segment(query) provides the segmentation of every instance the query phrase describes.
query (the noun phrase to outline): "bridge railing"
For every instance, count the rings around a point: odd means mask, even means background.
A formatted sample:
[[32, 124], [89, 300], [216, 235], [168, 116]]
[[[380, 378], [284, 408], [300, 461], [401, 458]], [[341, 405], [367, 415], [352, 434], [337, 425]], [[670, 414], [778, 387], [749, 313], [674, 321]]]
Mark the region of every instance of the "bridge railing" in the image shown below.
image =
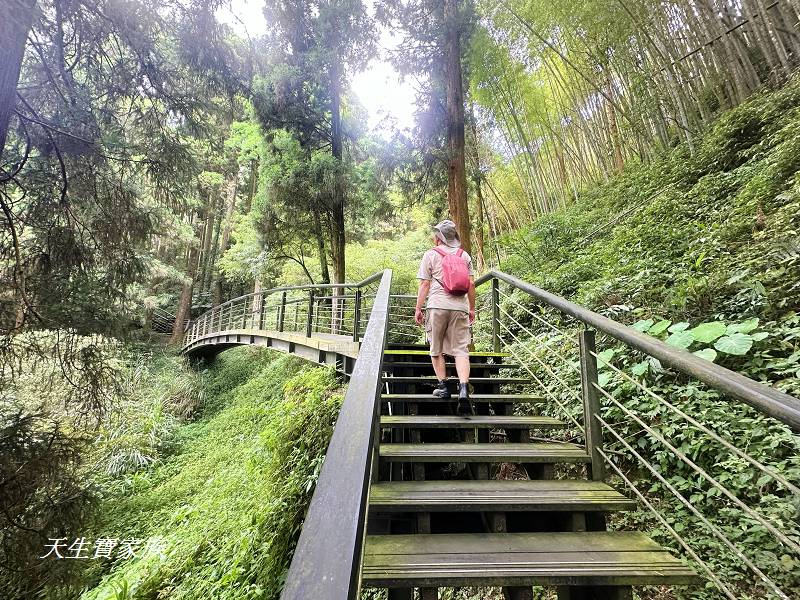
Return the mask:
[[378, 272], [358, 283], [328, 284], [315, 284], [272, 288], [234, 298], [207, 311], [190, 324], [183, 343], [187, 346], [206, 336], [224, 332], [251, 331], [272, 331], [282, 333], [297, 333], [309, 337], [320, 334], [325, 335], [345, 336], [355, 341], [362, 339], [367, 321], [382, 274]]
[[[659, 319], [643, 319], [631, 328], [504, 273], [493, 270], [475, 282], [480, 293], [474, 339], [479, 349], [509, 352], [546, 400], [548, 411], [568, 422], [569, 428], [540, 439], [584, 443], [591, 458], [590, 477], [628, 489], [645, 510], [611, 518], [609, 528], [642, 528], [692, 563], [708, 580], [703, 595], [736, 600], [747, 598], [800, 598], [800, 435], [800, 400], [714, 363], [711, 359], [729, 349], [731, 356], [765, 336], [755, 330], [755, 322], [696, 326]], [[609, 307], [611, 316], [629, 307]]]
[[281, 596], [282, 600], [350, 600], [358, 596], [363, 541], [366, 518], [369, 483], [377, 463], [374, 441], [378, 436], [382, 361], [388, 330], [392, 271], [387, 270], [377, 276], [378, 286], [366, 315], [367, 319], [358, 355], [299, 539]]

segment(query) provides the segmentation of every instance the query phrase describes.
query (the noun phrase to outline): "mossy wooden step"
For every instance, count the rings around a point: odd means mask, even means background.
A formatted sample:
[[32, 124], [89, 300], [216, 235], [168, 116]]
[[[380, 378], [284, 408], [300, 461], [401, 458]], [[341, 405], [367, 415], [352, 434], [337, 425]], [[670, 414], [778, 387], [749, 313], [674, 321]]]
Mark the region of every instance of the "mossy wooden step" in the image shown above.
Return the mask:
[[503, 462], [522, 463], [589, 463], [590, 458], [582, 447], [566, 443], [423, 443], [421, 444], [381, 444], [379, 448], [380, 458], [395, 462], [470, 462], [493, 463]]
[[[388, 349], [384, 350], [384, 355], [400, 355], [423, 356], [430, 356], [429, 350]], [[510, 356], [510, 353], [494, 352], [470, 352], [470, 357], [478, 357], [501, 358]]]
[[[541, 396], [534, 394], [472, 394], [469, 399], [474, 403], [496, 402], [497, 403], [543, 403], [545, 399]], [[430, 393], [427, 394], [383, 394], [380, 399], [385, 402], [407, 402], [416, 403], [439, 402], [457, 402], [457, 397], [455, 395], [449, 399], [434, 398]]]
[[367, 536], [362, 569], [362, 579], [364, 587], [458, 587], [463, 586], [596, 585], [638, 586], [643, 585], [679, 585], [697, 583], [699, 579], [693, 571], [642, 533], [631, 532], [559, 532], [551, 533], [396, 535]]
[[471, 429], [475, 428], [520, 429], [547, 428], [552, 429], [566, 427], [566, 423], [552, 417], [538, 416], [500, 416], [478, 415], [467, 416], [425, 415], [383, 415], [380, 419], [380, 426], [390, 428], [416, 428], [421, 429], [444, 428], [454, 428]]
[[[426, 362], [420, 361], [396, 361], [392, 360], [383, 362], [383, 369], [406, 368], [411, 368], [420, 369], [428, 371], [432, 370], [432, 364], [430, 361]], [[518, 364], [472, 362], [470, 365], [472, 370], [480, 370], [484, 369], [488, 370], [511, 369], [515, 369], [520, 368]], [[453, 369], [455, 368], [454, 362], [448, 361], [446, 364], [448, 368]]]
[[[526, 384], [531, 383], [531, 380], [526, 378], [486, 377], [470, 377], [470, 383], [477, 384], [484, 384], [491, 383], [499, 385], [522, 384]], [[433, 385], [438, 382], [437, 377], [433, 376], [383, 376], [383, 381], [389, 383], [413, 383]], [[453, 387], [457, 384], [457, 380], [453, 379], [450, 382]]]
[[499, 511], [604, 512], [634, 510], [637, 504], [604, 483], [584, 480], [455, 480], [451, 481], [427, 481], [385, 482], [373, 483], [370, 489], [369, 507], [372, 512], [468, 512]]

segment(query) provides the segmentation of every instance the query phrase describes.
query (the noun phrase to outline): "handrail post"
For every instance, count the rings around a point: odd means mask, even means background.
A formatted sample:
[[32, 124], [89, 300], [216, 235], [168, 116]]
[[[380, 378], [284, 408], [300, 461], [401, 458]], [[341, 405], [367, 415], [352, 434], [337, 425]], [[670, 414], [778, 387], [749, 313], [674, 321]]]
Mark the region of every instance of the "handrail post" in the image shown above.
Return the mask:
[[266, 295], [262, 293], [259, 296], [259, 313], [258, 330], [260, 331], [264, 329], [263, 325], [265, 316], [264, 312], [266, 307], [265, 305]]
[[360, 335], [359, 329], [360, 329], [361, 308], [362, 298], [362, 293], [360, 288], [357, 288], [355, 292], [354, 307], [354, 315], [353, 338], [353, 342], [358, 342]]
[[492, 278], [491, 285], [492, 311], [492, 329], [493, 351], [499, 353], [501, 349], [500, 334], [499, 325], [500, 327], [499, 294], [499, 280], [496, 278]]
[[313, 324], [314, 314], [314, 290], [310, 288], [309, 292], [308, 311], [306, 325], [306, 337], [311, 337], [312, 335]]
[[590, 467], [592, 480], [601, 482], [605, 477], [605, 469], [601, 453], [602, 445], [602, 432], [600, 424], [595, 416], [599, 415], [600, 409], [599, 397], [597, 392], [598, 376], [596, 353], [595, 332], [591, 330], [581, 330], [579, 334], [581, 381], [584, 415], [585, 438], [587, 451], [591, 459]]
[[247, 306], [246, 301], [242, 301], [242, 329], [247, 329], [246, 324], [247, 324], [248, 314]]
[[278, 318], [276, 326], [278, 332], [283, 332], [284, 328], [284, 324], [286, 301], [286, 291], [281, 292], [281, 303], [278, 310]]

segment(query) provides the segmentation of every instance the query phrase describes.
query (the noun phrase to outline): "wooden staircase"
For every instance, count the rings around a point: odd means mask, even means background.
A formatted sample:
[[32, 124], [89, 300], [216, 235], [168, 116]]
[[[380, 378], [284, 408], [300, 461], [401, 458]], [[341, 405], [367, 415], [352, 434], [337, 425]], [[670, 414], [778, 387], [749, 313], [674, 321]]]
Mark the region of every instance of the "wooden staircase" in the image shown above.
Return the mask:
[[635, 532], [606, 532], [606, 514], [634, 509], [636, 504], [604, 483], [590, 480], [591, 456], [584, 445], [544, 440], [567, 425], [557, 419], [536, 414], [519, 414], [523, 406], [528, 412], [545, 402], [540, 396], [518, 392], [527, 379], [503, 376], [504, 371], [515, 366], [503, 363], [502, 353], [474, 353], [471, 357], [474, 416], [455, 415], [455, 401], [436, 400], [430, 395], [435, 381], [424, 347], [402, 346], [385, 351], [380, 424], [379, 461], [369, 493], [367, 531], [361, 574], [363, 588], [389, 588], [389, 600], [410, 600], [416, 587], [422, 600], [436, 599], [440, 587], [501, 587], [509, 600], [533, 598], [533, 586], [555, 586], [559, 600], [632, 598], [632, 586], [689, 584], [698, 581], [694, 572], [646, 536]]

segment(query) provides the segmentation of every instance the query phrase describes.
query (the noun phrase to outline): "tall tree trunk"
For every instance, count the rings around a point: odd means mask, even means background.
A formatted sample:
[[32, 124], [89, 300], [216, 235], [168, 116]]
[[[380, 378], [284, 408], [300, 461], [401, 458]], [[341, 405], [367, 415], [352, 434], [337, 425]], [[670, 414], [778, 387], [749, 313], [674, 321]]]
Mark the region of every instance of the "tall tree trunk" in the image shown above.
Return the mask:
[[249, 181], [248, 192], [243, 210], [243, 214], [248, 214], [251, 209], [253, 200], [257, 190], [258, 174], [258, 159], [252, 159], [250, 162], [250, 177]]
[[[613, 102], [608, 101], [606, 104], [612, 142], [615, 172], [620, 173], [624, 167], [624, 159], [622, 151], [621, 138], [616, 115], [616, 110]], [[606, 82], [606, 93], [610, 99], [614, 97], [614, 91], [609, 70], [605, 70]]]
[[457, 226], [464, 250], [471, 254], [471, 230], [467, 197], [467, 188], [465, 164], [465, 134], [463, 82], [462, 78], [459, 4], [459, 0], [444, 0], [444, 16], [446, 32], [446, 65], [447, 79], [446, 84], [447, 105], [448, 159], [448, 202], [451, 214]]
[[10, 120], [16, 105], [15, 95], [27, 38], [32, 24], [36, 0], [10, 0], [10, 4], [3, 12], [3, 16], [0, 20], [0, 158], [2, 158]]
[[477, 200], [476, 202], [477, 214], [476, 230], [474, 234], [477, 248], [477, 265], [481, 271], [485, 265], [484, 246], [484, 222], [483, 199], [481, 184], [482, 174], [480, 162], [479, 143], [476, 121], [474, 111], [474, 104], [470, 102], [470, 124], [472, 136], [472, 142], [470, 145], [471, 156], [473, 171], [473, 179], [475, 187]]
[[330, 276], [328, 268], [327, 255], [324, 238], [321, 225], [319, 212], [313, 209], [313, 221], [314, 235], [317, 241], [318, 253], [320, 263], [321, 277], [321, 283], [326, 284], [330, 283]]
[[200, 292], [206, 291], [206, 283], [210, 280], [211, 256], [215, 219], [216, 191], [211, 191], [207, 200], [205, 215], [205, 222], [204, 231], [202, 239], [202, 251], [200, 259], [202, 265], [202, 269], [200, 275]]
[[331, 149], [332, 155], [336, 160], [337, 171], [334, 186], [331, 226], [332, 239], [331, 250], [333, 261], [335, 283], [343, 283], [345, 279], [345, 242], [344, 193], [343, 170], [343, 144], [341, 124], [341, 66], [336, 58], [331, 68], [330, 79], [331, 105]]
[[[221, 237], [218, 253], [220, 257], [227, 250], [229, 245], [232, 227], [232, 219], [236, 204], [238, 177], [238, 171], [228, 180], [227, 191], [227, 201], [225, 211]], [[214, 280], [212, 285], [213, 297], [213, 305], [216, 306], [221, 303], [222, 292], [221, 275], [218, 267], [214, 273]]]
[[186, 276], [184, 280], [178, 305], [176, 312], [176, 316], [170, 343], [178, 345], [182, 342], [184, 334], [184, 322], [191, 317], [192, 295], [197, 273], [200, 248], [198, 244], [193, 243], [188, 254], [186, 270]]

